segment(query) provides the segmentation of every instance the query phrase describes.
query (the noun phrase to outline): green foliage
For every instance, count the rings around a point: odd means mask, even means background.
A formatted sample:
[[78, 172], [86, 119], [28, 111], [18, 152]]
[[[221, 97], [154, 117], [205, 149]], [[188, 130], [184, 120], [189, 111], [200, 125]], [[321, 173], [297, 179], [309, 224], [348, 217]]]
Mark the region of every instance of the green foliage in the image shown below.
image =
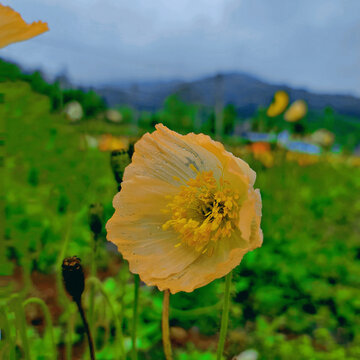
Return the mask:
[[[5, 185], [8, 190], [6, 194], [6, 232], [13, 254], [21, 263], [29, 250], [32, 254], [30, 262], [41, 270], [47, 270], [54, 262], [61, 246], [61, 231], [66, 221], [65, 214], [76, 213], [73, 233], [75, 244], [87, 244], [90, 232], [82, 230], [87, 221], [87, 209], [90, 203], [101, 198], [110, 202], [114, 189], [108, 155], [97, 151], [80, 151], [80, 138], [74, 130], [66, 125], [66, 121], [62, 116], [50, 113], [50, 104], [48, 98], [31, 91], [27, 83], [0, 83], [0, 92], [5, 93], [5, 102], [0, 111], [1, 118], [6, 120], [7, 138], [7, 157], [5, 161]], [[108, 175], [105, 179], [99, 173]], [[71, 247], [76, 251], [77, 245]], [[88, 166], [89, 159], [92, 166]]]
[[230, 104], [226, 105], [223, 111], [223, 118], [224, 132], [227, 136], [233, 133], [237, 117], [237, 112], [235, 107], [233, 104]]
[[76, 89], [70, 89], [68, 90], [63, 90], [63, 100], [64, 104], [65, 104], [71, 101], [78, 101], [82, 105], [86, 117], [91, 117], [95, 116], [99, 112], [105, 110], [105, 105], [104, 100], [99, 97], [93, 90], [86, 92]]
[[[305, 167], [286, 161], [280, 153], [278, 165], [266, 169], [250, 155], [246, 159], [257, 172], [256, 187], [261, 189], [263, 204], [262, 228], [264, 232], [264, 247], [247, 254], [234, 272], [231, 301], [229, 339], [225, 354], [230, 358], [249, 348], [257, 350], [260, 359], [314, 359], [324, 360], [341, 359], [354, 360], [360, 357], [360, 320], [357, 315], [360, 311], [360, 261], [359, 232], [360, 202], [356, 195], [360, 186], [360, 168], [338, 163], [333, 164], [321, 159], [318, 163]], [[88, 221], [88, 208], [91, 203], [103, 202], [106, 220], [114, 213], [111, 203], [116, 187], [110, 167], [110, 155], [95, 149], [87, 149], [83, 144], [83, 133], [87, 127], [69, 125], [64, 117], [51, 111], [53, 106], [50, 97], [39, 94], [42, 86], [41, 77], [34, 75], [31, 83], [10, 81], [0, 84], [4, 102], [0, 106], [0, 118], [6, 125], [6, 156], [4, 160], [5, 210], [6, 217], [5, 234], [6, 258], [0, 265], [0, 275], [10, 275], [16, 263], [23, 269], [25, 283], [30, 280], [29, 273], [34, 269], [53, 275], [59, 255], [79, 254], [86, 268], [92, 259], [92, 239]], [[123, 320], [125, 348], [129, 352], [133, 294], [133, 286], [126, 266], [122, 265], [120, 272], [102, 281], [104, 290], [114, 309], [99, 290], [95, 297], [96, 341], [98, 359], [110, 359], [118, 350], [115, 334], [115, 318]], [[202, 336], [210, 339], [216, 335], [219, 325], [223, 287], [223, 278], [191, 293], [181, 293], [171, 296], [170, 324], [188, 330], [195, 327]], [[160, 322], [162, 298], [160, 293], [152, 288], [141, 286], [138, 348], [142, 359], [162, 359]], [[159, 120], [183, 132], [189, 131], [199, 109], [185, 104], [175, 97], [168, 99], [163, 111], [153, 115], [144, 113], [144, 128]], [[55, 337], [58, 344], [66, 342], [68, 322], [72, 319], [75, 330], [81, 326], [70, 304], [62, 299], [63, 311], [55, 328]], [[215, 359], [212, 350], [200, 351], [193, 344], [178, 346], [174, 352], [176, 359]], [[104, 124], [95, 120], [86, 124], [96, 135], [105, 130], [120, 135], [131, 133], [128, 125]], [[49, 340], [28, 327], [28, 336], [31, 340], [31, 351], [34, 356], [52, 348]], [[113, 256], [105, 249], [104, 228], [100, 237], [96, 261], [101, 270], [107, 269]], [[96, 96], [80, 94], [75, 91], [68, 96], [88, 103], [87, 109], [99, 108]], [[0, 305], [11, 302], [10, 293], [15, 290], [8, 286], [1, 294]], [[231, 125], [235, 120], [234, 108], [226, 107], [226, 123]], [[326, 109], [324, 116], [330, 129], [334, 121], [337, 115]], [[6, 315], [11, 328], [16, 328], [12, 309], [0, 312]], [[79, 332], [74, 331], [70, 342], [74, 346], [83, 339]], [[16, 68], [9, 66], [7, 72], [17, 77]], [[265, 114], [259, 111], [260, 127]], [[89, 303], [88, 290], [85, 295], [85, 307]], [[236, 138], [231, 138], [232, 145], [236, 145]], [[69, 231], [69, 242], [64, 241]], [[15, 338], [15, 331], [9, 333]]]
[[12, 64], [0, 59], [0, 82], [21, 80], [29, 83], [32, 89], [39, 94], [47, 95], [49, 97], [52, 110], [61, 110], [63, 105], [71, 101], [77, 101], [82, 105], [86, 117], [92, 117], [104, 110], [106, 107], [104, 100], [100, 97], [92, 90], [86, 92], [86, 91], [76, 89], [62, 90], [57, 82], [50, 84], [45, 80], [40, 72], [36, 71], [30, 74], [25, 74], [20, 71], [19, 67], [14, 64]]
[[158, 113], [156, 120], [173, 129], [179, 131], [183, 133], [189, 132], [193, 130], [193, 126], [197, 110], [195, 105], [190, 105], [185, 103], [179, 99], [177, 95], [170, 95], [165, 101], [163, 110]]

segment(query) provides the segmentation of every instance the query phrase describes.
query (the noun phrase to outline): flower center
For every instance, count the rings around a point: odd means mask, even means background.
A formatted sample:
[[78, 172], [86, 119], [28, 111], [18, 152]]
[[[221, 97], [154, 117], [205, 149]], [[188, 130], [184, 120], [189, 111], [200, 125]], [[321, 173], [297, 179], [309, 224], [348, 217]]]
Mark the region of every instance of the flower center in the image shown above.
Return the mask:
[[179, 235], [180, 241], [176, 246], [184, 245], [195, 248], [195, 250], [203, 253], [207, 252], [210, 257], [213, 253], [214, 247], [218, 240], [222, 238], [230, 237], [235, 228], [239, 216], [240, 198], [239, 192], [231, 188], [229, 183], [221, 178], [218, 182], [214, 177], [212, 171], [199, 172], [194, 166], [190, 165], [191, 169], [197, 174], [196, 178], [191, 179], [181, 186], [180, 191], [177, 195], [170, 197], [170, 201], [165, 212], [171, 214], [171, 219], [164, 223], [162, 227], [164, 231], [172, 227]]

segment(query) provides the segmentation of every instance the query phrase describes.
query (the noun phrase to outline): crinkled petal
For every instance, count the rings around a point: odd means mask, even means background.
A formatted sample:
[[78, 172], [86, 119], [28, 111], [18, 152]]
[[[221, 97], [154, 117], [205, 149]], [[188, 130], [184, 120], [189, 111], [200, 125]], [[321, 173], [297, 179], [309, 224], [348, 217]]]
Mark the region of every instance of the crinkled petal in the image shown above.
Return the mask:
[[133, 273], [144, 274], [155, 277], [164, 277], [180, 271], [199, 256], [193, 249], [174, 246], [179, 242], [178, 234], [171, 230], [163, 231], [162, 226], [167, 220], [167, 216], [161, 211], [166, 208], [167, 201], [166, 196], [170, 195], [175, 191], [175, 187], [157, 179], [137, 176], [122, 183], [122, 191], [115, 196], [113, 203], [116, 210], [112, 218], [108, 221], [106, 228], [108, 233], [107, 238], [116, 245], [123, 257], [129, 261], [130, 269]]
[[12, 43], [27, 40], [31, 38], [39, 35], [49, 30], [47, 23], [40, 21], [31, 23], [33, 24], [28, 24], [22, 19], [21, 15], [9, 7], [0, 4], [0, 49]]
[[223, 166], [227, 164], [226, 170], [234, 173], [241, 177], [246, 176], [247, 178], [247, 182], [250, 186], [254, 185], [256, 178], [256, 173], [250, 168], [248, 164], [241, 159], [237, 158], [231, 153], [226, 150], [222, 144], [216, 141], [212, 140], [209, 136], [202, 134], [198, 134], [190, 133], [185, 136], [185, 138], [190, 140], [193, 143], [198, 143], [207, 150], [215, 155], [219, 160]]
[[206, 253], [199, 257], [193, 262], [181, 271], [166, 278], [157, 278], [147, 279], [147, 285], [155, 285], [161, 290], [169, 289], [173, 294], [180, 291], [191, 292], [195, 289], [206, 285], [216, 279], [224, 276], [237, 266], [239, 265], [243, 257], [249, 250], [248, 243], [241, 238], [240, 232], [235, 232], [233, 236], [217, 246], [214, 252], [211, 256], [206, 255]]
[[239, 219], [239, 223], [238, 225], [243, 239], [249, 242], [252, 240], [252, 236], [254, 236], [254, 232], [256, 228], [260, 228], [261, 214], [261, 199], [259, 190], [254, 190], [251, 188], [248, 192], [248, 196], [246, 200], [242, 204], [240, 210]]
[[198, 171], [204, 171], [213, 170], [219, 178], [221, 174], [221, 164], [215, 156], [200, 146], [191, 146], [185, 141], [183, 137], [161, 125], [156, 125], [157, 130], [151, 134], [146, 134], [135, 144], [135, 152], [132, 159], [132, 163], [125, 171], [124, 180], [135, 175], [144, 175], [157, 178], [174, 185], [179, 185], [179, 179], [184, 183], [191, 178], [195, 178], [196, 174], [191, 167], [192, 164]]

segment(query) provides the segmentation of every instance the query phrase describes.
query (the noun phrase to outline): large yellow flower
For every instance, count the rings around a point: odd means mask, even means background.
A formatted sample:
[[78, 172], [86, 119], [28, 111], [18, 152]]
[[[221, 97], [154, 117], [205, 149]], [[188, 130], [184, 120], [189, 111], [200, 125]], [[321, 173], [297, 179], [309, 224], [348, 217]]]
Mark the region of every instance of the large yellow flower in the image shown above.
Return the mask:
[[31, 23], [33, 24], [28, 24], [22, 19], [21, 15], [9, 7], [0, 4], [0, 49], [12, 43], [27, 40], [49, 30], [47, 23], [41, 21]]
[[260, 228], [261, 212], [261, 199], [259, 190], [253, 188], [256, 176], [255, 172], [243, 161], [225, 150], [221, 144], [202, 134], [196, 135], [192, 133], [183, 136], [159, 124], [152, 134], [146, 133], [136, 144], [132, 162], [125, 170], [121, 191], [115, 197], [113, 203], [116, 212], [107, 224], [108, 240], [117, 245], [118, 249], [129, 262], [131, 271], [140, 275], [142, 281], [149, 285], [156, 285], [161, 290], [169, 289], [173, 293], [180, 291], [191, 291], [225, 275], [238, 265], [245, 253], [262, 245], [262, 232]]

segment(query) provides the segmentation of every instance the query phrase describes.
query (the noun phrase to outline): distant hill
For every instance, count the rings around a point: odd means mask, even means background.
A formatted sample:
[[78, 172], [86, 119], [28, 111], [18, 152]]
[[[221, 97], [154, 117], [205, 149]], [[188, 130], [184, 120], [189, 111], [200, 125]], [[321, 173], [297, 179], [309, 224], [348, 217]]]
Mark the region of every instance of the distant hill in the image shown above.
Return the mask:
[[269, 106], [275, 91], [281, 89], [286, 90], [289, 94], [292, 101], [303, 98], [308, 104], [311, 110], [322, 110], [327, 106], [331, 106], [337, 113], [351, 116], [360, 117], [360, 98], [349, 95], [341, 95], [319, 94], [302, 89], [297, 89], [284, 85], [270, 84], [250, 75], [243, 73], [228, 73], [215, 76], [211, 76], [188, 82], [178, 80], [166, 81], [139, 82], [135, 84], [125, 83], [113, 83], [95, 87], [96, 91], [107, 100], [108, 105], [113, 106], [126, 104], [133, 105], [142, 110], [157, 110], [161, 107], [166, 97], [176, 92], [185, 102], [198, 103], [208, 106], [214, 106], [216, 97], [221, 94], [225, 105], [229, 103], [234, 104], [239, 114], [243, 116], [251, 116], [259, 106]]

